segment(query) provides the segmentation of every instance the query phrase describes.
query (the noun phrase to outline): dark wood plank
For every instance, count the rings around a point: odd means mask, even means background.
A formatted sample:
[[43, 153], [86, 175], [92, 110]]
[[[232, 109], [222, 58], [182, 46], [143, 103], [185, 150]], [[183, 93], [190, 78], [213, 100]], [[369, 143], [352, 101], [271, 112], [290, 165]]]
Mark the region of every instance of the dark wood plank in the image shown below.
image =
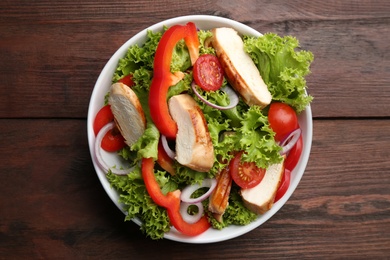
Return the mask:
[[142, 259], [160, 255], [173, 259], [194, 259], [201, 252], [211, 259], [218, 258], [231, 259], [264, 257], [268, 259], [317, 257], [326, 258], [386, 258], [390, 253], [390, 180], [388, 176], [390, 169], [390, 136], [385, 134], [390, 132], [389, 120], [315, 120], [312, 152], [306, 172], [298, 188], [286, 205], [264, 225], [241, 237], [221, 243], [206, 245], [181, 244], [166, 240], [156, 242], [146, 238], [132, 222], [123, 222], [124, 217], [105, 194], [93, 169], [87, 144], [86, 120], [25, 120], [19, 119], [11, 120], [1, 119], [0, 124], [0, 170], [1, 174], [0, 191], [1, 218], [0, 223], [0, 258], [42, 258], [51, 259], [60, 256], [64, 258], [127, 258]]
[[323, 117], [390, 117], [388, 101], [390, 80], [389, 42], [386, 36], [390, 22], [390, 5], [388, 1], [327, 1], [290, 1], [254, 2], [238, 1], [222, 2], [185, 1], [178, 4], [174, 1], [159, 2], [151, 4], [147, 1], [128, 2], [116, 1], [110, 3], [103, 1], [61, 1], [0, 1], [0, 59], [4, 62], [0, 63], [0, 118], [40, 117], [85, 118], [90, 95], [95, 82], [104, 65], [117, 48], [138, 31], [164, 19], [179, 15], [200, 14], [217, 15], [234, 19], [249, 25], [262, 32], [276, 32], [282, 35], [294, 35], [300, 40], [302, 47], [311, 51], [316, 55], [312, 68], [312, 73], [308, 78], [309, 91], [315, 98], [313, 105], [313, 115], [318, 118]]

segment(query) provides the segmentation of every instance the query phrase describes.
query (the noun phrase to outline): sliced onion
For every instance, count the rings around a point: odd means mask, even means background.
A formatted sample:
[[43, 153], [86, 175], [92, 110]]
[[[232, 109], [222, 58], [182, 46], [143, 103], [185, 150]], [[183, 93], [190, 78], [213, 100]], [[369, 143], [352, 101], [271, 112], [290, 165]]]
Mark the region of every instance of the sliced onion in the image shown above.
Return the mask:
[[161, 139], [162, 145], [166, 153], [171, 159], [175, 159], [176, 155], [175, 151], [172, 150], [169, 146], [166, 136], [162, 135], [161, 134]]
[[127, 169], [118, 169], [114, 167], [108, 167], [101, 154], [101, 144], [102, 140], [106, 133], [115, 127], [115, 123], [114, 122], [110, 122], [103, 127], [101, 129], [97, 135], [96, 137], [94, 150], [95, 154], [95, 156], [100, 167], [105, 173], [109, 172], [110, 169], [113, 174], [121, 175], [125, 175], [129, 173], [134, 167]]
[[[191, 204], [191, 203], [182, 202], [180, 206], [180, 213], [184, 221], [190, 224], [196, 223], [202, 216], [204, 211], [204, 210], [203, 206], [201, 202]], [[188, 212], [188, 207], [192, 205], [194, 205], [198, 207], [198, 211], [196, 214], [192, 215], [191, 216]]]
[[226, 93], [229, 97], [230, 102], [229, 105], [225, 106], [220, 106], [213, 103], [212, 103], [206, 99], [197, 91], [195, 82], [192, 82], [191, 86], [193, 90], [197, 97], [203, 101], [206, 104], [214, 108], [221, 110], [225, 110], [233, 108], [238, 104], [239, 100], [239, 98], [237, 94], [231, 87], [227, 86], [222, 87], [220, 90]]
[[290, 133], [280, 144], [280, 145], [282, 148], [281, 155], [287, 154], [294, 146], [297, 142], [298, 141], [301, 134], [301, 129], [299, 128]]
[[[181, 200], [184, 202], [193, 204], [196, 203], [201, 202], [210, 196], [212, 192], [215, 188], [217, 184], [217, 182], [215, 178], [211, 178], [213, 179], [204, 179], [201, 184], [201, 185], [198, 184], [190, 185], [184, 188], [181, 193]], [[196, 198], [191, 198], [191, 196], [194, 192], [200, 188], [204, 188], [202, 187], [209, 187], [208, 191], [201, 196]]]

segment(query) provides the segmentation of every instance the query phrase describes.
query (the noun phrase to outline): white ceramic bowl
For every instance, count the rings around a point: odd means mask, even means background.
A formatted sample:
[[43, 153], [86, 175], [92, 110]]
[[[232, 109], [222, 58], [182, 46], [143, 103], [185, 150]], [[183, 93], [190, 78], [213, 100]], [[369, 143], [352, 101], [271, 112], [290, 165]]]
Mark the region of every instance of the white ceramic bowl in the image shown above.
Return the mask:
[[[122, 206], [118, 201], [118, 194], [110, 185], [101, 169], [99, 167], [93, 153], [95, 137], [93, 130], [93, 121], [96, 114], [103, 105], [104, 97], [108, 91], [111, 84], [112, 77], [119, 61], [126, 54], [128, 47], [135, 44], [141, 45], [146, 41], [147, 30], [158, 31], [162, 30], [164, 25], [169, 27], [178, 24], [184, 24], [190, 21], [194, 22], [198, 28], [205, 30], [217, 27], [230, 27], [235, 29], [241, 34], [257, 36], [262, 35], [259, 32], [239, 22], [228, 19], [215, 16], [200, 15], [178, 17], [160, 22], [140, 32], [131, 38], [117, 50], [104, 67], [94, 87], [90, 101], [87, 121], [88, 127], [88, 140], [93, 164], [99, 179], [108, 195], [121, 211], [125, 213], [122, 208]], [[194, 237], [183, 236], [173, 228], [169, 233], [165, 234], [165, 238], [176, 241], [188, 243], [209, 243], [218, 242], [234, 238], [242, 235], [258, 227], [269, 219], [283, 206], [293, 193], [301, 179], [305, 170], [309, 157], [312, 141], [312, 115], [310, 105], [299, 116], [299, 123], [302, 130], [304, 146], [301, 157], [296, 167], [292, 173], [290, 187], [284, 196], [277, 202], [273, 206], [269, 211], [262, 215], [255, 221], [245, 226], [230, 226], [221, 230], [210, 229], [201, 235]], [[114, 165], [117, 158], [106, 153], [105, 160], [111, 160]], [[134, 219], [134, 222], [140, 225], [139, 219]]]

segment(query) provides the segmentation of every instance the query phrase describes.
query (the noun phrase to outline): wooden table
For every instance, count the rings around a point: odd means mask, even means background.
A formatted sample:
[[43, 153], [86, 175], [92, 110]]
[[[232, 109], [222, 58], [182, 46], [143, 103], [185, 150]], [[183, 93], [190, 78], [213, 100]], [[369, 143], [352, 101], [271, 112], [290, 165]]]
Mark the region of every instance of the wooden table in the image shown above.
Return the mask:
[[[260, 258], [390, 259], [390, 2], [385, 0], [361, 1], [158, 1], [50, 1], [46, 0], [30, 1], [13, 0], [0, 2], [0, 201], [0, 259], [122, 259], [145, 259], [156, 257], [170, 259], [218, 259]], [[240, 237], [219, 243], [197, 245], [180, 243], [167, 240], [153, 241], [143, 235], [135, 223], [123, 221], [124, 217], [107, 196], [95, 173], [88, 148], [86, 119], [90, 96], [98, 75], [109, 58], [125, 41], [139, 31], [159, 21], [176, 16], [192, 14], [208, 14], [230, 18], [248, 25], [259, 31], [296, 36], [304, 49], [312, 51], [315, 57], [307, 82], [314, 99], [312, 106], [314, 129], [312, 152], [304, 177], [292, 197], [280, 211], [262, 226]]]

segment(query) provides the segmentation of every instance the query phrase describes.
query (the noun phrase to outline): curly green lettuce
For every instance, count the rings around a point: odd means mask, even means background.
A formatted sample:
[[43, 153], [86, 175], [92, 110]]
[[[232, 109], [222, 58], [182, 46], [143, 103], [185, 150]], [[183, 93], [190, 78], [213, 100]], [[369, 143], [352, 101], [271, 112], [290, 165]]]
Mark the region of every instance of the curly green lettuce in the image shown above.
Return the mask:
[[295, 37], [289, 36], [281, 37], [273, 33], [268, 33], [261, 37], [244, 37], [244, 49], [249, 54], [259, 70], [261, 75], [268, 87], [272, 95], [273, 100], [280, 101], [289, 104], [299, 113], [304, 110], [314, 97], [306, 94], [306, 82], [305, 78], [310, 72], [310, 65], [314, 58], [313, 54], [309, 51], [301, 50], [295, 50], [300, 47], [299, 42]]
[[[129, 221], [135, 218], [139, 218], [142, 222], [141, 231], [153, 239], [162, 239], [165, 233], [170, 230], [170, 223], [169, 218], [165, 209], [155, 204], [148, 193], [141, 175], [140, 167], [136, 167], [135, 170], [124, 176], [116, 175], [110, 172], [106, 175], [112, 187], [119, 191], [120, 195], [119, 202], [123, 204], [126, 212], [125, 221]], [[177, 189], [177, 184], [171, 181], [169, 177], [162, 171], [156, 171], [156, 179], [160, 186], [164, 194]]]

